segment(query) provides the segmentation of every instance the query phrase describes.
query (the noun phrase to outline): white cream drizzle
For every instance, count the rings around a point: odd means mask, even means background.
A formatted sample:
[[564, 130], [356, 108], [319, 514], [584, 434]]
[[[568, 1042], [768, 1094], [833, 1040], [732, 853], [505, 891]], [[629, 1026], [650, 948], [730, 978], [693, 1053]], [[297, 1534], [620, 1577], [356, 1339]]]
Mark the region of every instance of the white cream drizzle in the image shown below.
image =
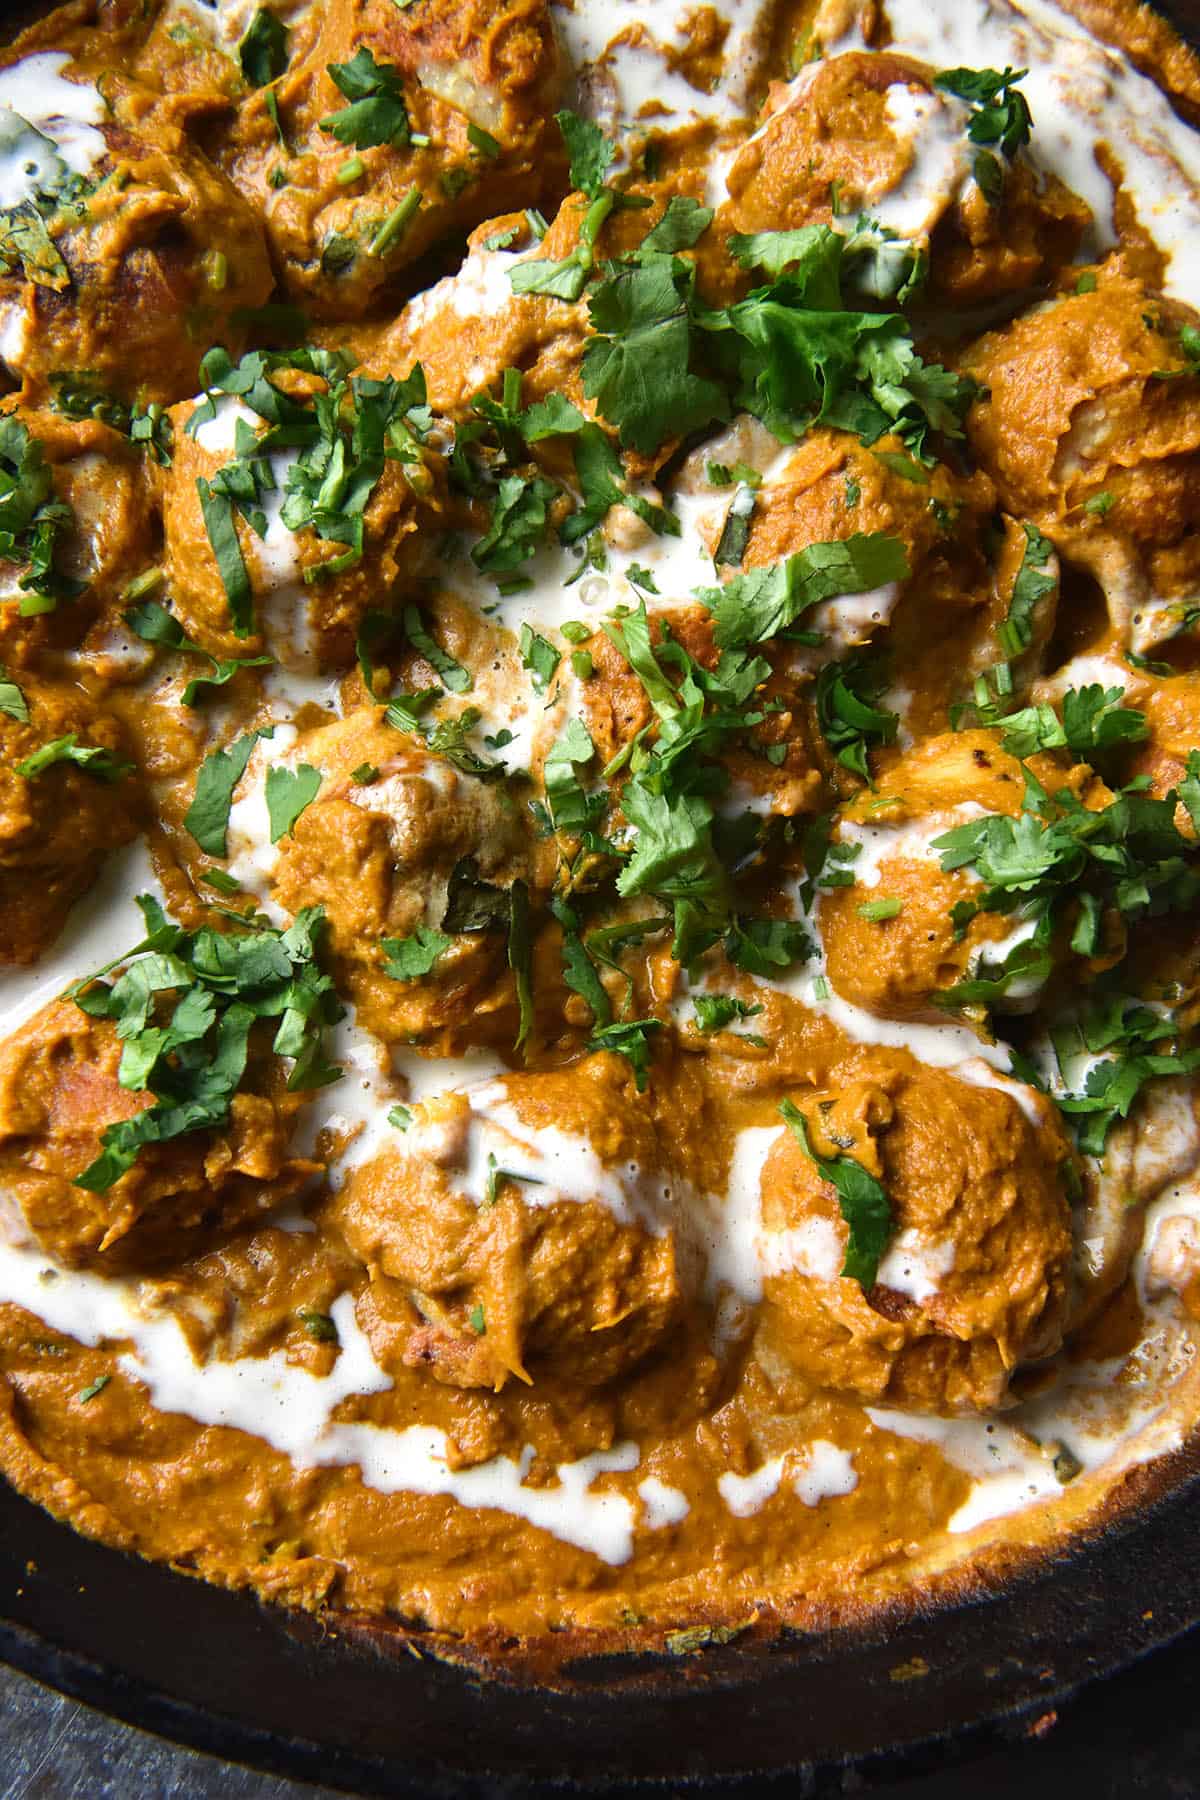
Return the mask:
[[[1116, 242], [1112, 186], [1096, 159], [1097, 148], [1106, 144], [1120, 166], [1140, 220], [1168, 257], [1165, 291], [1193, 305], [1200, 294], [1200, 140], [1179, 121], [1161, 89], [1049, 0], [964, 0], [953, 6], [931, 6], [927, 0], [887, 0], [886, 13], [894, 35], [890, 50], [928, 62], [936, 69], [958, 66], [1027, 69], [1022, 85], [1036, 122], [1026, 154], [1034, 167], [1053, 173], [1085, 200], [1095, 217], [1095, 243], [1102, 249]], [[861, 40], [856, 32], [826, 49], [841, 49]]]
[[786, 1472], [793, 1491], [806, 1507], [814, 1508], [824, 1499], [844, 1496], [854, 1491], [859, 1480], [851, 1454], [825, 1439], [818, 1439], [799, 1449], [791, 1450], [764, 1463], [745, 1478], [728, 1471], [718, 1478], [718, 1489], [727, 1508], [736, 1518], [753, 1516], [778, 1492]]
[[330, 1375], [318, 1376], [288, 1361], [283, 1350], [264, 1357], [196, 1362], [175, 1316], [150, 1309], [136, 1283], [54, 1269], [37, 1253], [0, 1243], [0, 1296], [88, 1346], [122, 1340], [131, 1344], [118, 1363], [124, 1374], [145, 1384], [151, 1403], [162, 1412], [183, 1414], [203, 1424], [244, 1430], [286, 1455], [296, 1468], [357, 1465], [366, 1484], [378, 1491], [444, 1495], [464, 1505], [512, 1514], [615, 1565], [631, 1557], [635, 1506], [620, 1493], [591, 1491], [598, 1475], [635, 1470], [641, 1455], [632, 1441], [557, 1466], [557, 1482], [545, 1487], [524, 1486], [536, 1453], [527, 1445], [518, 1459], [502, 1456], [457, 1472], [447, 1465], [447, 1438], [439, 1428], [417, 1424], [402, 1430], [334, 1419], [346, 1400], [383, 1393], [392, 1386], [358, 1325], [352, 1297], [343, 1293], [330, 1307], [341, 1347]]
[[0, 207], [13, 208], [29, 202], [37, 192], [49, 193], [61, 186], [68, 173], [88, 178], [108, 148], [103, 134], [97, 127], [107, 114], [107, 107], [94, 85], [67, 80], [62, 73], [72, 59], [62, 52], [41, 52], [24, 58], [0, 71]]

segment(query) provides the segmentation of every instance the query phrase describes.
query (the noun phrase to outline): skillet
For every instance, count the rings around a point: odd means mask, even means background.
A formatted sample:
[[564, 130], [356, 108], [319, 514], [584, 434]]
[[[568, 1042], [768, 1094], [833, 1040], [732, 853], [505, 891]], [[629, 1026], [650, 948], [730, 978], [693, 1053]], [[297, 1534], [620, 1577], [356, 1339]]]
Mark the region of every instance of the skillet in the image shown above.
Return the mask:
[[[986, 1586], [859, 1626], [714, 1648], [682, 1658], [611, 1656], [560, 1664], [552, 1686], [482, 1675], [409, 1647], [264, 1606], [84, 1539], [0, 1482], [0, 1659], [92, 1706], [210, 1753], [359, 1792], [413, 1797], [627, 1791], [631, 1782], [702, 1785], [747, 1775], [789, 1777], [799, 1793], [821, 1792], [826, 1778], [855, 1766], [882, 1778], [981, 1751], [1020, 1721], [1044, 1715], [1084, 1683], [1117, 1671], [1200, 1623], [1200, 1437], [1186, 1451], [1135, 1478], [1100, 1530], [1059, 1556], [1031, 1562]], [[1157, 7], [1189, 42], [1200, 49], [1200, 0], [1158, 0]], [[4, 6], [3, 38], [51, 8], [41, 2]]]

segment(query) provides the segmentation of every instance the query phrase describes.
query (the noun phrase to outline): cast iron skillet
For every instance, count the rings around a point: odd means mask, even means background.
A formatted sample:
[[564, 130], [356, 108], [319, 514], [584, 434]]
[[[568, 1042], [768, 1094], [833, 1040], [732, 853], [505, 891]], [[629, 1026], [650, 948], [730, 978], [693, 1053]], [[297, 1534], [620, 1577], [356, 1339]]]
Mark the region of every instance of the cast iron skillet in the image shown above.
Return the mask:
[[[454, 1797], [626, 1788], [634, 1781], [705, 1784], [747, 1774], [791, 1775], [811, 1795], [826, 1774], [856, 1764], [885, 1775], [981, 1750], [1023, 1715], [1040, 1716], [1086, 1681], [1113, 1672], [1200, 1622], [1200, 1446], [1142, 1486], [1143, 1504], [1116, 1513], [1104, 1529], [1070, 1553], [960, 1602], [856, 1628], [718, 1648], [685, 1658], [609, 1657], [566, 1667], [554, 1689], [486, 1680], [436, 1659], [345, 1637], [303, 1615], [285, 1614], [83, 1539], [0, 1482], [0, 1659], [124, 1720], [208, 1751], [295, 1776], [375, 1794]], [[1158, 0], [1183, 36], [1200, 48], [1200, 0]], [[5, 38], [49, 5], [5, 4]]]

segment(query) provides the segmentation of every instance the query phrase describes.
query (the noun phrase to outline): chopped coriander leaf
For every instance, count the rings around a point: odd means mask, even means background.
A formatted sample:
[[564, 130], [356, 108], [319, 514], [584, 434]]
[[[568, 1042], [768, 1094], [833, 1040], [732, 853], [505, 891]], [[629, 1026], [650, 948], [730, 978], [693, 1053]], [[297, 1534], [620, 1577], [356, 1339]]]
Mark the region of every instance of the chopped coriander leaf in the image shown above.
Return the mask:
[[28, 722], [29, 716], [28, 706], [24, 695], [17, 683], [8, 677], [2, 666], [0, 666], [0, 713], [22, 723]]
[[813, 945], [802, 925], [790, 920], [739, 916], [733, 920], [724, 938], [725, 954], [733, 965], [748, 974], [770, 977], [798, 962], [807, 960], [813, 954]]
[[233, 504], [227, 494], [220, 492], [204, 477], [196, 477], [196, 486], [206, 531], [227, 597], [234, 634], [242, 638], [250, 636], [254, 630], [252, 588], [236, 532]]
[[[144, 641], [166, 649], [180, 651], [203, 657], [210, 665], [209, 672], [192, 678], [186, 684], [181, 695], [182, 704], [189, 707], [197, 705], [204, 689], [226, 685], [239, 671], [247, 668], [272, 665], [274, 659], [268, 654], [255, 657], [218, 660], [187, 636], [179, 622], [164, 606], [154, 600], [145, 600], [128, 608], [123, 615], [126, 624], [133, 633]], [[127, 596], [136, 584], [131, 584]]]
[[335, 1321], [327, 1314], [309, 1307], [302, 1307], [297, 1310], [297, 1317], [309, 1337], [319, 1343], [338, 1343], [339, 1335]]
[[73, 598], [81, 592], [84, 584], [61, 573], [55, 566], [60, 531], [69, 530], [74, 519], [70, 507], [56, 496], [51, 469], [45, 459], [43, 447], [14, 414], [0, 415], [0, 558], [26, 566], [18, 584], [23, 596], [18, 607], [22, 617], [52, 611], [59, 600]]
[[408, 606], [404, 612], [404, 629], [410, 643], [430, 665], [448, 690], [454, 693], [461, 693], [472, 688], [471, 674], [444, 650], [424, 627], [420, 612], [416, 607]]
[[412, 1120], [412, 1113], [410, 1108], [402, 1104], [397, 1104], [388, 1110], [387, 1119], [389, 1124], [400, 1130], [408, 1130]]
[[77, 1397], [80, 1403], [85, 1404], [97, 1397], [109, 1384], [111, 1380], [111, 1376], [107, 1374], [102, 1374], [80, 1391]]
[[1066, 785], [1050, 796], [1025, 765], [1025, 808], [1019, 816], [989, 815], [957, 827], [932, 842], [946, 871], [971, 866], [983, 885], [974, 902], [960, 902], [951, 915], [960, 938], [975, 911], [1011, 912], [1030, 901], [1041, 910], [1091, 894], [1129, 920], [1146, 913], [1186, 912], [1200, 900], [1200, 870], [1195, 865], [1193, 840], [1178, 831], [1174, 816], [1180, 796], [1174, 790], [1159, 800], [1146, 795], [1139, 780], [1117, 792], [1108, 805], [1089, 811]]
[[567, 986], [583, 998], [591, 1010], [597, 1027], [611, 1023], [612, 1010], [610, 1001], [591, 956], [579, 932], [579, 919], [574, 910], [563, 900], [554, 897], [551, 901], [551, 910], [562, 930], [562, 955], [563, 977]]
[[1062, 721], [1046, 701], [994, 719], [984, 716], [982, 723], [1003, 725], [1002, 745], [1010, 754], [1024, 758], [1039, 751], [1066, 748], [1089, 759], [1120, 745], [1144, 741], [1150, 735], [1145, 716], [1140, 710], [1119, 706], [1125, 690], [1120, 686], [1104, 689], [1097, 682], [1080, 689], [1068, 689], [1062, 698]]
[[423, 203], [423, 194], [414, 186], [402, 198], [382, 222], [367, 245], [367, 253], [374, 257], [383, 257], [398, 243]]
[[539, 693], [545, 692], [561, 661], [560, 653], [547, 639], [534, 632], [528, 624], [523, 624], [519, 636], [519, 651], [523, 667], [531, 673], [534, 690]]
[[378, 779], [380, 773], [379, 766], [364, 762], [351, 771], [350, 779], [357, 785], [369, 785]]
[[294, 770], [276, 764], [267, 770], [265, 784], [265, 794], [270, 826], [270, 839], [273, 844], [292, 832], [298, 819], [315, 798], [322, 783], [321, 772], [304, 762]]
[[858, 905], [857, 910], [858, 916], [869, 922], [884, 922], [899, 916], [903, 909], [903, 900], [897, 897], [886, 897]]
[[1074, 291], [1078, 297], [1097, 291], [1097, 277], [1092, 271], [1086, 271], [1077, 278]]
[[459, 859], [452, 869], [448, 886], [447, 904], [442, 921], [442, 930], [451, 934], [478, 932], [507, 931], [511, 915], [511, 902], [507, 891], [481, 879], [477, 859], [469, 856]]
[[378, 64], [366, 45], [360, 45], [350, 62], [329, 64], [326, 72], [351, 105], [319, 121], [322, 128], [343, 143], [360, 149], [385, 145], [404, 146], [410, 142], [410, 124], [399, 71], [389, 63]]
[[659, 1019], [650, 1019], [615, 1022], [598, 1027], [594, 1030], [585, 1047], [588, 1051], [609, 1051], [625, 1057], [633, 1070], [637, 1092], [645, 1091], [649, 1075], [651, 1056], [651, 1040], [663, 1027]]
[[496, 160], [502, 155], [502, 148], [499, 142], [489, 133], [473, 121], [467, 121], [467, 138], [473, 149], [481, 156], [489, 160]]
[[735, 576], [721, 588], [698, 590], [697, 596], [714, 614], [716, 643], [722, 647], [744, 646], [776, 637], [813, 606], [844, 594], [861, 593], [908, 577], [909, 568], [902, 541], [878, 532], [869, 534], [855, 533], [847, 539], [816, 543], [788, 557], [783, 563]]
[[442, 756], [460, 771], [483, 781], [497, 781], [503, 779], [506, 772], [503, 763], [486, 761], [466, 740], [479, 723], [481, 715], [478, 708], [468, 707], [456, 717], [438, 720], [425, 733], [426, 746], [432, 753]]
[[1083, 505], [1083, 511], [1088, 514], [1099, 517], [1104, 517], [1112, 508], [1115, 503], [1114, 497], [1108, 490], [1102, 490], [1089, 498]]
[[433, 701], [442, 695], [443, 690], [438, 687], [432, 687], [414, 693], [393, 695], [384, 715], [384, 723], [392, 728], [416, 734], [422, 732], [421, 715]]
[[571, 653], [570, 660], [572, 670], [578, 679], [585, 681], [591, 679], [594, 673], [594, 663], [591, 654], [585, 651], [575, 651]]
[[559, 491], [554, 484], [540, 475], [527, 479], [519, 475], [509, 475], [500, 481], [493, 507], [489, 530], [471, 549], [472, 560], [483, 573], [500, 574], [517, 569], [532, 556], [545, 539], [549, 522], [549, 507]]
[[707, 230], [714, 216], [712, 211], [689, 196], [675, 195], [670, 198], [664, 215], [642, 240], [638, 253], [643, 258], [649, 253], [669, 255], [681, 250], [692, 248]]
[[421, 924], [413, 935], [405, 938], [385, 938], [380, 941], [385, 956], [384, 973], [392, 979], [406, 981], [419, 979], [431, 973], [444, 952], [451, 947], [454, 939], [434, 929]]
[[207, 925], [189, 932], [171, 923], [148, 895], [138, 900], [150, 929], [148, 937], [122, 960], [125, 969], [111, 985], [94, 976], [72, 988], [71, 997], [89, 1016], [111, 1019], [124, 1046], [118, 1076], [123, 1087], [155, 1096], [152, 1106], [107, 1127], [101, 1135], [102, 1154], [74, 1180], [76, 1185], [97, 1193], [106, 1192], [136, 1161], [143, 1147], [225, 1125], [250, 1059], [250, 1035], [258, 1020], [277, 1019], [272, 1052], [293, 1061], [287, 1087], [295, 1091], [328, 1084], [342, 1073], [324, 1061], [324, 1029], [343, 1014], [329, 977], [321, 973], [314, 958], [324, 922], [321, 908], [302, 909], [287, 932], [256, 925], [222, 933]]
[[229, 896], [238, 894], [242, 891], [239, 882], [226, 871], [216, 868], [206, 868], [200, 872], [199, 878], [206, 884], [211, 886], [224, 895]]
[[518, 1006], [518, 1028], [513, 1047], [521, 1051], [526, 1048], [534, 1023], [534, 1014], [532, 962], [533, 946], [528, 888], [525, 882], [519, 879], [514, 881], [509, 891], [509, 910], [507, 955], [508, 965], [513, 974]]
[[599, 196], [616, 155], [616, 148], [595, 123], [566, 110], [561, 110], [555, 116], [569, 156], [569, 177], [572, 187], [593, 201]]
[[696, 1027], [701, 1034], [708, 1035], [723, 1031], [734, 1021], [755, 1016], [762, 1012], [762, 1007], [745, 1002], [733, 996], [722, 994], [695, 994], [693, 1000]]
[[520, 234], [520, 228], [516, 226], [510, 226], [494, 233], [484, 240], [484, 249], [490, 251], [502, 250], [510, 247]]
[[969, 103], [975, 108], [968, 125], [968, 137], [973, 143], [996, 146], [1009, 159], [1030, 140], [1033, 120], [1027, 101], [1016, 87], [1029, 71], [1007, 67], [1002, 72], [991, 69], [974, 70], [960, 67], [943, 71], [934, 77], [934, 85]]
[[806, 1117], [795, 1104], [786, 1099], [780, 1103], [780, 1112], [804, 1152], [816, 1166], [820, 1178], [835, 1188], [841, 1213], [849, 1232], [841, 1276], [858, 1282], [865, 1291], [875, 1284], [878, 1266], [893, 1232], [894, 1220], [891, 1205], [883, 1184], [855, 1159], [842, 1153], [830, 1159], [820, 1157], [811, 1145]]
[[738, 372], [738, 398], [785, 441], [819, 420], [855, 433], [865, 445], [893, 431], [915, 458], [929, 462], [926, 440], [930, 430], [961, 438], [966, 411], [978, 390], [976, 384], [917, 356], [907, 323], [901, 315], [846, 310], [841, 299], [842, 283], [854, 273], [846, 264], [848, 239], [831, 226], [813, 225], [793, 233], [764, 233], [730, 242], [741, 260], [789, 271], [726, 310], [698, 315], [697, 324], [705, 331], [733, 334], [732, 349]]
[[[1054, 917], [1048, 910], [1040, 918], [1033, 936], [1016, 943], [998, 965], [987, 960], [986, 946], [971, 975], [933, 995], [934, 1003], [945, 1010], [955, 1010], [961, 1007], [992, 1007], [1000, 1000], [1012, 994], [1024, 995], [1037, 994], [1053, 969], [1049, 946]], [[1087, 901], [1093, 901], [1095, 896], [1082, 896]], [[1098, 924], [1098, 907], [1094, 917]]]
[[619, 455], [601, 428], [592, 422], [578, 428], [572, 452], [584, 505], [562, 522], [559, 535], [562, 543], [571, 544], [593, 532], [614, 505], [624, 505], [659, 535], [680, 535], [681, 528], [675, 515], [628, 488]]
[[726, 566], [741, 567], [749, 541], [751, 520], [756, 503], [754, 488], [743, 482], [738, 486], [728, 509], [714, 557], [714, 563], [719, 567]]
[[1162, 1042], [1177, 1036], [1177, 1024], [1157, 1011], [1124, 997], [1111, 996], [1090, 1006], [1078, 1021], [1053, 1033], [1056, 1054], [1065, 1080], [1077, 1056], [1087, 1067], [1083, 1088], [1058, 1097], [1058, 1104], [1073, 1125], [1080, 1151], [1086, 1155], [1102, 1157], [1113, 1125], [1128, 1117], [1147, 1082], [1155, 1079], [1190, 1075], [1200, 1068], [1200, 1049], [1165, 1051]]
[[473, 1332], [477, 1335], [486, 1335], [486, 1324], [485, 1309], [482, 1303], [477, 1303], [471, 1307], [468, 1316], [468, 1321]]
[[132, 772], [134, 765], [105, 747], [80, 745], [77, 734], [72, 733], [46, 743], [15, 765], [15, 772], [27, 780], [33, 780], [52, 767], [65, 764], [79, 767], [96, 779], [114, 785]]
[[658, 595], [659, 591], [655, 580], [650, 571], [635, 563], [631, 563], [626, 570], [626, 579], [635, 587], [646, 593], [653, 595]]
[[215, 750], [206, 757], [198, 773], [194, 797], [184, 820], [185, 827], [203, 853], [222, 859], [227, 855], [227, 829], [233, 793], [244, 773], [257, 740], [257, 733], [251, 733], [234, 742], [227, 750]]
[[1032, 643], [1037, 613], [1041, 603], [1057, 589], [1057, 577], [1053, 546], [1032, 524], [1025, 522], [1023, 526], [1026, 542], [1021, 566], [1013, 585], [1006, 620], [996, 629], [1002, 650], [1007, 657], [1017, 657]]
[[238, 55], [242, 73], [249, 85], [256, 89], [265, 87], [283, 74], [287, 66], [289, 33], [281, 21], [269, 10], [260, 7], [253, 15], [249, 27], [238, 45]]
[[585, 395], [596, 402], [603, 417], [619, 428], [621, 444], [651, 455], [669, 438], [680, 436], [730, 416], [730, 401], [720, 384], [694, 371], [698, 350], [692, 312], [693, 268], [671, 256], [651, 255], [643, 264], [621, 265], [591, 293], [589, 309], [593, 332], [584, 350], [583, 379]]
[[861, 655], [852, 655], [839, 663], [825, 663], [819, 670], [816, 686], [816, 705], [819, 725], [838, 762], [870, 783], [868, 748], [894, 743], [900, 715], [873, 704], [885, 690], [886, 677], [879, 659]]

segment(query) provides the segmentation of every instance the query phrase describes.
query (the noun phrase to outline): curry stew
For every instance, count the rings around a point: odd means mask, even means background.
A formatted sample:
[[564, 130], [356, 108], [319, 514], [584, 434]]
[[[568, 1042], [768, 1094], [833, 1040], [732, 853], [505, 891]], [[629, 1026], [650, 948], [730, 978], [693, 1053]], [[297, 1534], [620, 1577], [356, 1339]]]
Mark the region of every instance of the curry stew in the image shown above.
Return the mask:
[[437, 1644], [701, 1645], [900, 1605], [1054, 1549], [1138, 1495], [1194, 1431], [1200, 1285], [1200, 142], [1178, 112], [1200, 105], [1200, 71], [1153, 15], [1091, 0], [1073, 17], [1045, 0], [729, 0], [723, 11], [651, 0], [71, 0], [3, 52], [0, 81], [0, 989], [0, 1465], [16, 1487], [91, 1536], [283, 1604], [428, 1633]]

